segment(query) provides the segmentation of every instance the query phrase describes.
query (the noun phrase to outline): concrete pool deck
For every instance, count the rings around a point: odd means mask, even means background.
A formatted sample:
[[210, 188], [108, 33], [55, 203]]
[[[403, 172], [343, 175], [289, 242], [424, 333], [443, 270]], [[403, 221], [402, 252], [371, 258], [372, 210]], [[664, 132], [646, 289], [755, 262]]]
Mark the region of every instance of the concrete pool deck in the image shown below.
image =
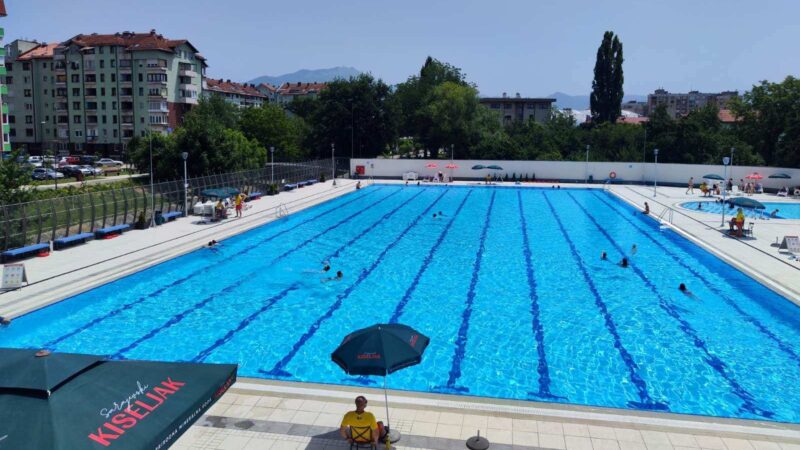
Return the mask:
[[[404, 435], [396, 448], [443, 450], [464, 447], [464, 441], [479, 430], [493, 442], [491, 449], [642, 450], [700, 449], [727, 450], [800, 450], [800, 425], [655, 413], [485, 398], [393, 391], [390, 396], [392, 426]], [[353, 191], [355, 180], [339, 180], [335, 189], [327, 182], [255, 201], [242, 219], [231, 219], [215, 225], [198, 225], [196, 217], [182, 218], [150, 230], [132, 231], [112, 240], [97, 240], [41, 258], [24, 260], [31, 286], [0, 294], [0, 314], [12, 318], [201, 247], [211, 239], [223, 239], [276, 219], [276, 207], [285, 203], [292, 213]], [[216, 405], [173, 446], [179, 449], [347, 449], [335, 432], [342, 414], [351, 408], [356, 393], [364, 393], [370, 400], [369, 409], [385, 422], [382, 390], [241, 378]], [[721, 235], [720, 216], [679, 209], [669, 226], [757, 278], [791, 300], [800, 303], [800, 264], [771, 246], [777, 236], [800, 233], [800, 220], [755, 220], [754, 238], [742, 241]], [[640, 186], [613, 186], [608, 189], [626, 202], [641, 207], [648, 200], [654, 217], [682, 202], [701, 198], [684, 194], [685, 188], [658, 188], [658, 197], [652, 198], [652, 188]], [[580, 187], [602, 188], [597, 185], [566, 184], [563, 188]], [[758, 200], [781, 201], [776, 196], [755, 196]], [[519, 186], [545, 188], [550, 185], [525, 183]], [[457, 185], [477, 185], [473, 182], [461, 182]]]

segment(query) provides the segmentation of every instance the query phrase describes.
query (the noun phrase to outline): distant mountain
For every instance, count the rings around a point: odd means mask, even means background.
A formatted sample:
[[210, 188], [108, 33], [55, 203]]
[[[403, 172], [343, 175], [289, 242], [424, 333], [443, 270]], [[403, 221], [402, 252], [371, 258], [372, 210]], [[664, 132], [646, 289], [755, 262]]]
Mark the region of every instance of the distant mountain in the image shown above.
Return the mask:
[[[549, 98], [556, 98], [556, 107], [561, 109], [568, 108], [575, 110], [589, 109], [590, 105], [590, 95], [571, 95], [560, 92], [556, 92], [546, 97]], [[647, 95], [639, 95], [633, 94], [631, 95], [625, 95], [623, 101], [625, 102], [633, 100], [636, 101], [647, 101]]]
[[254, 84], [267, 83], [278, 86], [286, 82], [327, 82], [332, 81], [338, 78], [342, 78], [346, 79], [352, 77], [357, 76], [362, 73], [355, 68], [349, 67], [334, 67], [332, 68], [311, 70], [303, 69], [292, 73], [275, 76], [261, 76], [247, 82]]

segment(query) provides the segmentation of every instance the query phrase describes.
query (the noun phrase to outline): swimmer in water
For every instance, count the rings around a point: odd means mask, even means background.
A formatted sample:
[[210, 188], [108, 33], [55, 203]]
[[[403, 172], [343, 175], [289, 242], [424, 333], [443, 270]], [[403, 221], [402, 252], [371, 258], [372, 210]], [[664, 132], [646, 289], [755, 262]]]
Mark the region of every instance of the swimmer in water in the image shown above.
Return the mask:
[[602, 252], [601, 256], [601, 260], [605, 261], [606, 259], [607, 261], [607, 254], [604, 250], [604, 252]]
[[339, 281], [343, 278], [343, 274], [342, 271], [337, 271], [336, 277], [332, 277], [328, 278], [322, 280], [322, 282]]
[[619, 263], [620, 267], [625, 268], [626, 268], [629, 266], [628, 259], [626, 258], [622, 258], [621, 262]]
[[635, 256], [638, 250], [636, 244], [633, 244], [630, 251], [630, 256]]
[[680, 283], [679, 288], [680, 292], [692, 298], [694, 298], [694, 294], [690, 291], [688, 289], [684, 283]]

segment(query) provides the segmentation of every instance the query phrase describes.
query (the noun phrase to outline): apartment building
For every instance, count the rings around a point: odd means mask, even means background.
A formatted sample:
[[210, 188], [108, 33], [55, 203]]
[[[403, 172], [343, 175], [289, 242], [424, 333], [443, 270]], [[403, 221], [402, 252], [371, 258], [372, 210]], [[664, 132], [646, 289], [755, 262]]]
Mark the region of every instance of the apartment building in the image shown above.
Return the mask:
[[684, 116], [697, 109], [702, 108], [709, 104], [713, 104], [720, 109], [725, 109], [729, 101], [733, 98], [738, 97], [738, 91], [725, 91], [718, 93], [703, 93], [696, 91], [691, 91], [687, 93], [671, 93], [663, 89], [657, 89], [654, 93], [648, 95], [648, 103], [647, 107], [649, 114], [653, 114], [657, 107], [664, 104], [668, 113], [671, 117], [676, 118]]
[[521, 97], [518, 92], [514, 97], [509, 97], [505, 92], [501, 97], [484, 97], [480, 99], [480, 103], [497, 113], [503, 124], [507, 125], [513, 122], [523, 122], [532, 119], [540, 123], [545, 123], [549, 120], [553, 103], [557, 100], [552, 98], [531, 98]]
[[296, 98], [301, 98], [305, 97], [316, 98], [322, 90], [327, 89], [327, 83], [320, 83], [314, 82], [308, 83], [298, 82], [290, 83], [286, 82], [276, 89], [274, 96], [276, 102], [283, 105], [290, 103]]
[[33, 154], [43, 150], [74, 151], [90, 153], [123, 153], [127, 143], [135, 136], [144, 137], [149, 131], [166, 133], [180, 124], [185, 113], [198, 102], [206, 66], [205, 58], [186, 40], [170, 40], [152, 30], [148, 33], [123, 32], [112, 34], [78, 35], [64, 42], [49, 44], [17, 40], [7, 46], [7, 82], [9, 86], [9, 116], [11, 140], [14, 145], [26, 147]]
[[259, 91], [254, 84], [238, 83], [227, 80], [208, 78], [204, 80], [203, 89], [204, 96], [219, 96], [223, 98], [228, 102], [240, 108], [247, 107], [258, 107], [269, 100], [268, 96]]
[[[5, 49], [0, 49], [0, 121], [2, 129], [0, 133], [0, 152], [3, 153], [10, 152], [11, 148], [9, 132], [10, 132], [10, 126], [8, 123], [8, 105], [4, 102], [3, 98], [7, 93], [7, 88], [4, 84], [6, 73], [4, 58], [5, 59]], [[7, 15], [4, 0], [0, 0], [0, 17], [6, 17]], [[2, 40], [4, 36], [4, 28], [0, 26], [0, 44], [2, 44]]]

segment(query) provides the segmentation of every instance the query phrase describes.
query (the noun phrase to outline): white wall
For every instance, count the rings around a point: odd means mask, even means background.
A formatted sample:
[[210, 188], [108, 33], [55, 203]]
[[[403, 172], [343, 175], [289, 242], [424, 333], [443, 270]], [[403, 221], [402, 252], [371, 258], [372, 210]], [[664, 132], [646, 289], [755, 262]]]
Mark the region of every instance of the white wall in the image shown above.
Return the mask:
[[[588, 172], [586, 162], [564, 161], [509, 161], [487, 160], [457, 160], [453, 162], [460, 167], [452, 170], [444, 168], [450, 160], [400, 159], [351, 159], [351, 173], [355, 173], [356, 166], [361, 165], [366, 166], [366, 176], [400, 178], [404, 172], [415, 171], [421, 176], [431, 176], [440, 171], [458, 178], [480, 178], [490, 173], [509, 174], [535, 176], [537, 180], [583, 180], [589, 175], [593, 175], [595, 181], [605, 180], [613, 170], [616, 174], [618, 180], [629, 182], [643, 182], [652, 183], [656, 170], [659, 183], [687, 184], [689, 177], [694, 177], [697, 184], [702, 183], [702, 176], [711, 173], [724, 176], [724, 167], [720, 165], [660, 164], [656, 169], [654, 163], [598, 162], [588, 162]], [[745, 166], [728, 167], [728, 177], [733, 177], [735, 182], [756, 171], [764, 177], [761, 181], [764, 187], [776, 189], [783, 186], [800, 186], [800, 169]], [[503, 167], [503, 171], [483, 170], [472, 170], [471, 166], [478, 165], [497, 165]], [[788, 173], [792, 179], [769, 179], [768, 176], [775, 173]], [[438, 169], [425, 168], [428, 163], [437, 163]]]

